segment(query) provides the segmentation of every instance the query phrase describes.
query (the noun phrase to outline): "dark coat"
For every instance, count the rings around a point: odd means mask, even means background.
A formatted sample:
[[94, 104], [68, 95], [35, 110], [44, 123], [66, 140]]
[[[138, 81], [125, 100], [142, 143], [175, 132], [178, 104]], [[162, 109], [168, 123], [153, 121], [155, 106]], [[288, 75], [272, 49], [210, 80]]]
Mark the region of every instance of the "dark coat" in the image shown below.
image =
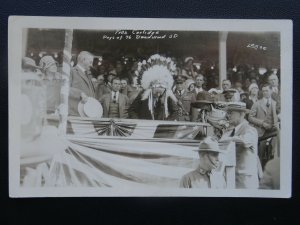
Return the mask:
[[70, 78], [70, 82], [69, 103], [69, 115], [75, 116], [79, 116], [78, 107], [78, 103], [80, 102], [81, 98], [81, 93], [84, 92], [88, 97], [92, 97], [95, 98], [95, 89], [93, 84], [88, 75], [85, 74], [80, 68], [76, 66], [71, 69]]
[[[132, 103], [128, 110], [129, 116], [129, 118], [134, 119], [146, 119], [151, 120], [153, 119], [150, 111], [148, 107], [148, 98], [142, 101], [142, 97], [144, 92], [141, 92], [135, 99]], [[168, 118], [165, 118], [165, 115], [164, 104], [163, 100], [160, 100], [160, 104], [154, 109], [154, 120], [175, 120], [177, 116], [178, 107], [175, 106], [175, 104], [172, 104], [172, 100], [169, 98], [167, 99], [168, 103], [168, 108], [169, 114]]]

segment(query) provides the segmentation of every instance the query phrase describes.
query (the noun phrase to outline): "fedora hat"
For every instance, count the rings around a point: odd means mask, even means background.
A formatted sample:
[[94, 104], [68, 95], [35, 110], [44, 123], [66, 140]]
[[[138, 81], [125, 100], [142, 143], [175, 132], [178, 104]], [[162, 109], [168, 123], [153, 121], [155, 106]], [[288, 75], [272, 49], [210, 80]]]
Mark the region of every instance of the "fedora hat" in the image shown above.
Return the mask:
[[213, 137], [207, 137], [202, 141], [200, 143], [198, 149], [193, 150], [195, 151], [202, 152], [206, 151], [204, 152], [213, 152], [224, 153], [227, 151], [221, 150], [219, 147], [219, 143], [215, 140], [211, 138]]
[[205, 92], [200, 92], [197, 94], [196, 101], [191, 104], [194, 107], [199, 108], [205, 104], [212, 104], [213, 102], [213, 100], [210, 94], [210, 93], [203, 91]]
[[84, 103], [83, 104], [81, 100], [78, 105], [78, 110], [79, 114], [81, 117], [96, 118], [101, 118], [103, 114], [103, 110], [102, 106], [99, 101], [98, 102], [95, 98], [89, 97], [88, 96], [88, 100]]
[[224, 109], [227, 111], [237, 111], [244, 112], [248, 113], [250, 111], [246, 108], [246, 104], [242, 102], [232, 102], [228, 103], [226, 108]]

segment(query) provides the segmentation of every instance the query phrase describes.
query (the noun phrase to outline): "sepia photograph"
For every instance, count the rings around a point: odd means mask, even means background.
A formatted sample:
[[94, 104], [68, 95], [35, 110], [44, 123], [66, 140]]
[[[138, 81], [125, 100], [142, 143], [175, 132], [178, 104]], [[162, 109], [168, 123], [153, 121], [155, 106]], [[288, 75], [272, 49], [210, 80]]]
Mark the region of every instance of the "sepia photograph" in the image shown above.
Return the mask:
[[116, 18], [40, 17], [11, 16], [9, 20], [9, 187], [10, 197], [126, 196], [227, 197], [248, 197], [287, 198], [291, 197], [292, 151], [292, 22], [287, 20], [228, 20]]

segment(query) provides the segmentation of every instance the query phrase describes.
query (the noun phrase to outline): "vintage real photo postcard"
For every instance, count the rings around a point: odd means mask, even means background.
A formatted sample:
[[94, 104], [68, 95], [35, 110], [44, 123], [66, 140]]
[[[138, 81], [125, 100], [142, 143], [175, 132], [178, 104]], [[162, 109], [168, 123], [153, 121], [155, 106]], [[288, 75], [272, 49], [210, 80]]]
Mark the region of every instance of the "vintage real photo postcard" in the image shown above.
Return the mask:
[[116, 18], [36, 17], [10, 16], [8, 29], [9, 79], [9, 192], [11, 197], [126, 196], [143, 196], [238, 197], [287, 198], [291, 196], [292, 152], [292, 47], [292, 22], [288, 20], [244, 20]]

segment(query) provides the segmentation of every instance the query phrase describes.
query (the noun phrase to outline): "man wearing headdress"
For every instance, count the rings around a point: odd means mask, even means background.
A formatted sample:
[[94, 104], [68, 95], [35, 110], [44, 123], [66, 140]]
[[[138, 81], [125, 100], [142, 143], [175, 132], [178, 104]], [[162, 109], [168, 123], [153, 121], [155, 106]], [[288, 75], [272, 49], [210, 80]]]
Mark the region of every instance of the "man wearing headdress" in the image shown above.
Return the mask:
[[177, 113], [178, 108], [175, 104], [171, 104], [173, 100], [177, 104], [178, 101], [171, 90], [174, 81], [173, 79], [172, 72], [175, 66], [170, 60], [164, 57], [158, 55], [154, 55], [149, 58], [147, 62], [144, 60], [142, 64], [139, 64], [138, 73], [140, 76], [140, 82], [144, 90], [140, 93], [132, 103], [128, 111], [129, 113], [129, 117], [133, 119], [139, 119], [162, 120], [176, 120]]
[[178, 108], [176, 107], [176, 103], [172, 105], [172, 101], [176, 102], [176, 97], [171, 98], [170, 94], [174, 96], [170, 90], [167, 90], [165, 86], [158, 81], [153, 81], [150, 88], [140, 93], [136, 98], [131, 105], [129, 109], [129, 117], [133, 119], [139, 119], [162, 120], [175, 120], [177, 116], [177, 112]]

